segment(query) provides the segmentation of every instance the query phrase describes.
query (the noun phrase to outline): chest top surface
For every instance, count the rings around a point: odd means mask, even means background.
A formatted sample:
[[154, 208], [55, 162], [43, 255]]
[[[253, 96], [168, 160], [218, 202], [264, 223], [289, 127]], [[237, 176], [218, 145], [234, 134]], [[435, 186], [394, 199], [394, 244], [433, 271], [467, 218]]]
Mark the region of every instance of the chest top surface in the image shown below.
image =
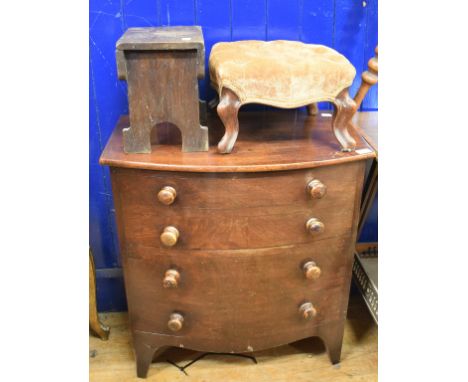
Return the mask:
[[[309, 116], [296, 110], [245, 112], [239, 114], [240, 130], [238, 141], [232, 154], [224, 154], [217, 153], [216, 144], [224, 133], [222, 123], [216, 115], [208, 116], [209, 139], [210, 147], [208, 152], [199, 152], [185, 153], [181, 151], [180, 134], [176, 127], [168, 124], [160, 124], [152, 131], [152, 141], [158, 143], [153, 145], [151, 154], [127, 154], [123, 152], [122, 129], [129, 126], [128, 116], [121, 117], [110, 138], [100, 158], [100, 164], [115, 167], [167, 171], [198, 172], [252, 172], [277, 171], [320, 167], [362, 160], [375, 157], [375, 152], [363, 137], [353, 129], [349, 131], [357, 143], [355, 152], [341, 152], [340, 147], [333, 134], [331, 126], [331, 115], [327, 113], [320, 113], [316, 116]], [[371, 113], [362, 113], [359, 122], [365, 124]]]
[[364, 139], [368, 142], [378, 155], [378, 112], [374, 111], [375, 112], [366, 112], [358, 113], [354, 116], [353, 121], [356, 127], [357, 132], [364, 137]]

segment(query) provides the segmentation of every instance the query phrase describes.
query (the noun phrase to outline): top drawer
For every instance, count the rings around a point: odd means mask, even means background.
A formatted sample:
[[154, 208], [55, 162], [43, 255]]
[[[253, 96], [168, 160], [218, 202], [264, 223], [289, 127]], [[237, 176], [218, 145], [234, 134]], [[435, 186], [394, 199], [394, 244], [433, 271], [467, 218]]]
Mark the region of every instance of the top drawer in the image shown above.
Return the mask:
[[[123, 205], [129, 208], [135, 207], [144, 208], [164, 213], [170, 210], [191, 209], [235, 209], [248, 207], [293, 206], [313, 207], [319, 203], [321, 207], [337, 208], [338, 206], [352, 208], [359, 172], [362, 168], [362, 162], [353, 162], [340, 165], [328, 166], [305, 170], [301, 170], [258, 173], [197, 173], [161, 172], [120, 168], [112, 168], [113, 186]], [[320, 181], [326, 188], [326, 194], [321, 198], [313, 198], [308, 190], [308, 183], [315, 179]], [[158, 193], [166, 187], [170, 187], [176, 192], [174, 200], [170, 205], [166, 205], [158, 199]]]

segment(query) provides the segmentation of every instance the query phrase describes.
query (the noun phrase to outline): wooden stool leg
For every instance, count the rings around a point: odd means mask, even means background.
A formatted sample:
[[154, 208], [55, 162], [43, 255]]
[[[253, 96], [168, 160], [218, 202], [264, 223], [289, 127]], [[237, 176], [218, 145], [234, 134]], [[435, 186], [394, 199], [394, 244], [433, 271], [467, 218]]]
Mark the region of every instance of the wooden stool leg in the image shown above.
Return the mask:
[[140, 378], [146, 378], [148, 373], [149, 368], [153, 360], [154, 360], [162, 353], [167, 349], [167, 346], [158, 346], [158, 344], [155, 344], [154, 339], [147, 337], [142, 333], [134, 333], [133, 338], [136, 359], [137, 375]]
[[352, 118], [357, 110], [357, 103], [349, 96], [348, 89], [343, 89], [334, 101], [335, 109], [332, 123], [334, 135], [342, 146], [342, 151], [352, 151], [355, 149], [356, 143], [349, 133], [348, 128], [351, 124], [350, 122]]
[[182, 127], [180, 128], [182, 136], [182, 152], [189, 152], [208, 151], [209, 146], [208, 133], [208, 128], [205, 126], [199, 125], [199, 128], [194, 128], [194, 126], [190, 126], [188, 125], [184, 127], [181, 122], [177, 125]]
[[95, 269], [93, 257], [92, 253], [90, 248], [89, 253], [89, 326], [92, 332], [103, 340], [107, 340], [108, 338], [110, 329], [99, 321], [97, 310], [96, 297], [96, 290]]
[[218, 145], [218, 151], [221, 153], [231, 153], [237, 138], [239, 129], [238, 114], [239, 108], [241, 107], [241, 103], [236, 94], [229, 89], [223, 88], [220, 101], [217, 107], [217, 112], [223, 123], [225, 128], [225, 133]]
[[318, 114], [318, 105], [317, 103], [313, 103], [309, 105], [307, 105], [307, 111], [308, 115], [310, 115], [314, 116]]
[[151, 153], [151, 134], [152, 126], [148, 124], [149, 125], [134, 127], [132, 124], [130, 127], [123, 129], [123, 133], [124, 151], [128, 153]]
[[330, 360], [332, 364], [336, 364], [340, 362], [342, 345], [344, 332], [344, 327], [345, 321], [337, 322], [323, 326], [320, 331], [320, 337], [324, 343], [328, 353]]

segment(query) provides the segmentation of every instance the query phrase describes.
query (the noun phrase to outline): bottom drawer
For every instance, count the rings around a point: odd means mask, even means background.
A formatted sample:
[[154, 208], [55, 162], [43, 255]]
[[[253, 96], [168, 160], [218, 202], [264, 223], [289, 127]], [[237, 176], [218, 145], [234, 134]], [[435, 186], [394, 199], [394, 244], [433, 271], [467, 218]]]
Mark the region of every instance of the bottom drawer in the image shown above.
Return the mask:
[[[350, 264], [352, 254], [349, 237], [327, 240], [315, 245], [292, 246], [258, 250], [216, 251], [183, 251], [164, 254], [152, 250], [152, 255], [142, 252], [140, 258], [128, 258], [124, 260], [126, 286], [132, 329], [178, 337], [186, 347], [203, 350], [240, 352], [262, 349], [287, 343], [306, 336], [311, 327], [327, 322], [344, 319], [350, 276]], [[301, 266], [308, 261], [314, 261], [321, 271], [321, 276], [314, 280], [308, 279]], [[176, 270], [179, 276], [176, 280], [177, 287], [163, 288], [163, 279], [168, 269]], [[317, 315], [306, 320], [299, 310], [301, 304], [311, 302]], [[171, 331], [167, 325], [173, 313], [179, 314], [184, 318], [172, 322], [179, 330]]]

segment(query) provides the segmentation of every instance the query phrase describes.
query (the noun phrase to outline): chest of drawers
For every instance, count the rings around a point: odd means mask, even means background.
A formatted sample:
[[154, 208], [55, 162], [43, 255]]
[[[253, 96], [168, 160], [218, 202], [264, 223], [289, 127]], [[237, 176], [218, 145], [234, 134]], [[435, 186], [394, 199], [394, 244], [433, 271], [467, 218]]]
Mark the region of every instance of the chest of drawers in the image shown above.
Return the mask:
[[[111, 166], [111, 176], [130, 321], [139, 377], [145, 377], [152, 360], [168, 346], [184, 347], [200, 351], [241, 353], [265, 349], [313, 336], [322, 338], [333, 363], [339, 362], [351, 275], [352, 259], [366, 159], [375, 154], [359, 136], [354, 136], [359, 145], [356, 153], [342, 153], [329, 128], [329, 119], [308, 117], [296, 112], [269, 112], [254, 116], [240, 115], [245, 127], [232, 155], [222, 156], [213, 148], [207, 153], [182, 153], [177, 145], [162, 144], [154, 147], [151, 154], [123, 154], [121, 131], [127, 120], [123, 118], [115, 130], [101, 158], [101, 163]], [[209, 122], [212, 143], [217, 141], [216, 133], [223, 131], [216, 118]], [[258, 135], [267, 144], [256, 143]]]

